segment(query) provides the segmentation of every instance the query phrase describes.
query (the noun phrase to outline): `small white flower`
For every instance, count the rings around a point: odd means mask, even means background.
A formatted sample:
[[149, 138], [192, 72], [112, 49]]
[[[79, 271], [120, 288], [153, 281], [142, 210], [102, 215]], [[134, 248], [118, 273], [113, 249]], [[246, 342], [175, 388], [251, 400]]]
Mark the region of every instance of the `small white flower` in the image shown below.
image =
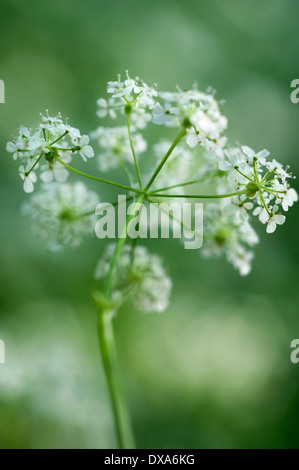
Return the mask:
[[295, 189], [294, 188], [290, 188], [286, 191], [286, 195], [283, 198], [282, 202], [282, 206], [284, 211], [288, 211], [288, 208], [293, 206], [294, 202], [297, 202], [298, 200], [298, 195]]
[[278, 162], [274, 159], [273, 158], [271, 162], [267, 162], [267, 166], [266, 164], [268, 170], [275, 173], [280, 178], [283, 183], [285, 182], [287, 178], [291, 178], [291, 174], [286, 170], [284, 169], [282, 164]]
[[242, 148], [243, 153], [247, 156], [250, 163], [252, 163], [254, 157], [256, 158], [260, 165], [265, 165], [266, 163], [266, 159], [270, 154], [270, 152], [269, 151], [265, 149], [258, 152], [258, 153], [249, 147], [245, 146], [240, 147]]
[[269, 215], [265, 208], [261, 208], [263, 207], [258, 207], [254, 210], [253, 215], [259, 215], [259, 219], [262, 223], [267, 225], [266, 229], [267, 233], [273, 233], [276, 229], [278, 224], [279, 225], [283, 225], [285, 222], [286, 218], [284, 215], [280, 214], [276, 214], [276, 213], [279, 209], [278, 205], [274, 205], [272, 209], [272, 215]]
[[94, 157], [94, 152], [93, 148], [89, 145], [89, 138], [87, 135], [83, 135], [80, 140], [80, 148], [79, 152], [81, 156], [84, 161], [87, 161], [87, 158], [91, 158]]
[[62, 124], [60, 127], [60, 128], [62, 132], [66, 132], [67, 130], [69, 137], [70, 135], [71, 140], [74, 145], [77, 145], [78, 141], [81, 137], [81, 134], [79, 129], [73, 127], [68, 125]]
[[112, 94], [112, 98], [119, 98], [124, 96], [130, 94], [132, 90], [132, 86], [128, 85], [128, 86], [123, 82], [120, 81], [120, 75], [118, 81], [112, 81], [108, 82], [107, 91], [107, 93]]
[[29, 138], [30, 136], [30, 131], [25, 127], [20, 127], [19, 132], [20, 136], [22, 136], [26, 138]]
[[6, 151], [10, 153], [13, 153], [13, 159], [16, 160], [18, 159], [16, 158], [22, 158], [23, 155], [19, 148], [16, 144], [12, 142], [8, 142], [6, 146]]
[[20, 176], [24, 182], [23, 184], [23, 188], [26, 193], [32, 193], [34, 190], [34, 184], [37, 180], [36, 174], [32, 171], [28, 174], [27, 173], [29, 170], [27, 167], [26, 171], [24, 167], [22, 164], [19, 168], [19, 172]]
[[191, 148], [195, 148], [198, 143], [199, 143], [199, 139], [198, 134], [193, 127], [192, 128], [188, 128], [187, 131], [188, 134], [186, 140], [187, 145]]
[[113, 119], [116, 119], [116, 113], [112, 106], [114, 102], [114, 100], [110, 99], [108, 101], [102, 98], [101, 98], [97, 100], [98, 109], [97, 114], [99, 118], [109, 117]]
[[173, 126], [178, 121], [177, 118], [179, 112], [178, 108], [172, 106], [168, 103], [165, 103], [164, 108], [160, 103], [156, 103], [156, 104], [153, 109], [153, 118], [152, 122], [155, 124], [159, 125], [163, 125], [164, 124], [168, 126]]

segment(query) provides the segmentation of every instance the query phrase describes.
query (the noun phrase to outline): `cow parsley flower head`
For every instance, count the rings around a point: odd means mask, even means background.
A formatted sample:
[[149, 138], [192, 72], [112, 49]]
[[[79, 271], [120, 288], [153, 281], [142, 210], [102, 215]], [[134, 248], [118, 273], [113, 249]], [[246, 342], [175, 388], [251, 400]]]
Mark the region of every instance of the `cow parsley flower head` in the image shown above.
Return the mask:
[[253, 215], [258, 215], [261, 222], [267, 225], [266, 229], [267, 233], [273, 233], [276, 229], [277, 225], [282, 225], [286, 218], [278, 212], [279, 204], [285, 212], [298, 200], [298, 196], [295, 190], [289, 186], [288, 179], [293, 178], [288, 167], [285, 170], [282, 165], [275, 160], [268, 160], [270, 152], [265, 149], [257, 152], [245, 145], [240, 148], [236, 148], [224, 151], [226, 159], [219, 162], [219, 169], [227, 174], [227, 180], [231, 187], [240, 190], [244, 190], [244, 194], [237, 197], [237, 201], [242, 209], [247, 208], [249, 202], [251, 210], [255, 204]]
[[[166, 274], [160, 257], [154, 254], [150, 254], [146, 248], [141, 246], [136, 247], [133, 254], [131, 247], [126, 245], [123, 250], [118, 261], [117, 270], [114, 285], [114, 293], [118, 293], [119, 296], [123, 298], [128, 294], [132, 299], [133, 303], [136, 308], [144, 312], [163, 312], [167, 307], [169, 303], [169, 299], [172, 283], [170, 279]], [[95, 274], [96, 279], [100, 280], [104, 280], [108, 273], [111, 258], [115, 249], [115, 245], [109, 245], [106, 251], [98, 264]]]
[[107, 87], [107, 93], [111, 96], [108, 100], [101, 98], [97, 101], [98, 107], [97, 115], [101, 118], [108, 117], [115, 119], [118, 113], [127, 115], [130, 114], [131, 121], [137, 129], [138, 128], [143, 129], [152, 120], [152, 111], [155, 105], [158, 94], [155, 86], [149, 86], [142, 80], [138, 77], [132, 79], [129, 75], [128, 71], [125, 72], [126, 77], [123, 81], [120, 74], [116, 81], [109, 81]]
[[63, 163], [69, 163], [73, 156], [80, 155], [84, 161], [94, 156], [94, 152], [92, 148], [89, 144], [89, 137], [85, 135], [81, 136], [80, 131], [66, 123], [64, 123], [60, 114], [55, 117], [50, 117], [47, 111], [46, 115], [41, 115], [41, 123], [34, 131], [22, 126], [18, 130], [18, 136], [12, 139], [6, 146], [6, 150], [13, 155], [14, 160], [20, 160], [22, 164], [21, 176], [24, 181], [24, 188], [25, 192], [33, 192], [33, 183], [35, 183], [38, 175], [43, 182], [58, 181], [66, 181], [68, 174], [67, 170], [63, 167]]
[[192, 149], [198, 144], [203, 145], [207, 145], [207, 141], [216, 143], [221, 137], [227, 126], [227, 118], [222, 115], [219, 104], [214, 97], [214, 93], [205, 93], [199, 92], [195, 85], [192, 90], [183, 91], [178, 88], [178, 91], [174, 93], [166, 92], [161, 92], [158, 97], [158, 102], [153, 110], [153, 123], [160, 124], [177, 126], [182, 126], [188, 128], [187, 143]]
[[31, 217], [33, 230], [48, 242], [48, 246], [51, 251], [56, 251], [65, 246], [70, 246], [75, 247], [80, 244], [84, 236], [93, 232], [95, 224], [95, 218], [94, 214], [95, 208], [99, 201], [99, 197], [96, 193], [89, 191], [83, 183], [78, 182], [72, 185], [65, 183], [61, 184], [53, 183], [44, 187], [42, 191], [32, 195], [30, 200], [23, 207], [23, 213]]

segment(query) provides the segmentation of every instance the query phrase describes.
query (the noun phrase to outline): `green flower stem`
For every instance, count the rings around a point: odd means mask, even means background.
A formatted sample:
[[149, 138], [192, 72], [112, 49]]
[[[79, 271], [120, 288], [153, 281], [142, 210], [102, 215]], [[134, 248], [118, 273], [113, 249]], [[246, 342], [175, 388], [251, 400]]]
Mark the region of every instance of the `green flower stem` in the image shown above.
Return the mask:
[[272, 192], [275, 196], [277, 192], [278, 193], [286, 194], [286, 193], [285, 189], [284, 191], [276, 190], [266, 186], [262, 186], [262, 189], [266, 191], [271, 193]]
[[68, 131], [69, 130], [65, 131], [62, 135], [52, 142], [48, 144], [50, 145], [46, 146], [49, 148], [50, 147], [55, 143], [60, 140], [66, 135], [70, 132]]
[[30, 169], [29, 171], [24, 174], [27, 176], [28, 176], [38, 163], [44, 154], [43, 152], [42, 152], [38, 159], [36, 161]]
[[130, 143], [130, 145], [133, 157], [137, 175], [139, 183], [140, 190], [142, 190], [142, 184], [140, 172], [136, 156], [133, 144], [130, 128], [130, 114], [128, 114], [127, 117], [127, 123], [128, 135]]
[[267, 172], [264, 176], [261, 181], [261, 183], [264, 183], [274, 172], [275, 174], [276, 169], [276, 167], [274, 170], [270, 171]]
[[118, 183], [108, 180], [100, 178], [90, 175], [84, 173], [74, 168], [67, 164], [62, 160], [59, 157], [55, 156], [56, 160], [68, 169], [72, 171], [81, 176], [104, 183], [108, 184], [125, 189], [129, 191], [132, 191], [136, 193], [139, 193], [140, 191], [134, 188]]
[[112, 297], [114, 276], [116, 269], [118, 260], [126, 240], [129, 222], [134, 219], [138, 212], [141, 204], [145, 198], [144, 194], [140, 194], [127, 218], [125, 226], [116, 246], [110, 265], [104, 290], [104, 301], [97, 302], [97, 296], [94, 297], [98, 307], [98, 334], [103, 363], [108, 383], [113, 409], [119, 445], [121, 449], [135, 449], [134, 439], [127, 407], [124, 394], [121, 383], [121, 379], [118, 367], [117, 355], [114, 338], [112, 320], [115, 308]]
[[134, 449], [135, 445], [128, 412], [124, 394], [121, 384], [120, 372], [119, 370], [115, 342], [114, 337], [112, 320], [113, 316], [113, 312], [108, 309], [102, 309], [98, 304], [98, 333], [99, 341], [103, 364], [106, 375], [110, 393], [115, 420], [117, 436], [120, 449]]
[[259, 195], [261, 203], [264, 208], [270, 217], [271, 217], [271, 214], [269, 210], [268, 209], [262, 194], [262, 190], [260, 188], [259, 190]]
[[183, 187], [189, 185], [195, 184], [199, 182], [203, 181], [217, 175], [216, 173], [208, 175], [207, 175], [200, 177], [202, 178], [197, 178], [197, 179], [185, 182], [176, 184], [171, 186], [160, 188], [151, 192], [152, 193], [156, 193], [162, 191], [164, 191], [180, 187]]
[[127, 234], [128, 225], [134, 218], [138, 212], [139, 208], [139, 205], [143, 202], [145, 198], [145, 194], [140, 194], [137, 199], [132, 209], [130, 214], [128, 215], [126, 220], [126, 224], [119, 239], [117, 244], [111, 261], [109, 270], [106, 281], [104, 292], [105, 297], [107, 301], [110, 301], [112, 291], [114, 274], [119, 256], [120, 256], [121, 252], [126, 240]]
[[238, 167], [234, 167], [235, 170], [244, 177], [248, 180], [253, 182], [254, 180], [247, 176], [242, 172], [240, 171]]
[[186, 133], [186, 129], [184, 128], [183, 128], [175, 139], [171, 146], [162, 159], [160, 163], [154, 172], [152, 176], [145, 189], [147, 191], [155, 180], [164, 165], [174, 149]]
[[214, 199], [232, 197], [238, 195], [244, 194], [248, 191], [247, 190], [244, 190], [240, 191], [228, 194], [220, 195], [199, 195], [193, 194], [195, 195], [177, 194], [166, 194], [148, 193], [148, 196], [153, 197], [163, 197], [176, 198], [180, 198], [209, 199]]

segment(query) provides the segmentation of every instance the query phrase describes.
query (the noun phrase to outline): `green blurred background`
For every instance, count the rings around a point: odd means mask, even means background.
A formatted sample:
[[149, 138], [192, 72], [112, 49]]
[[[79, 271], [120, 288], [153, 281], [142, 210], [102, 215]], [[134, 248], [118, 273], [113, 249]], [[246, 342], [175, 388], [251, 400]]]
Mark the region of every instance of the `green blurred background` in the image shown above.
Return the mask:
[[[298, 106], [290, 102], [290, 83], [298, 74], [299, 44], [298, 26], [299, 4], [294, 0], [250, 0], [188, 0], [66, 1], [0, 0], [0, 77], [6, 83], [6, 103], [0, 105], [1, 224], [0, 241], [0, 336], [6, 343], [6, 364], [0, 364], [0, 448], [113, 448], [116, 444], [106, 384], [97, 344], [95, 310], [89, 295], [93, 270], [106, 244], [92, 236], [79, 250], [67, 250], [56, 256], [47, 253], [43, 242], [31, 233], [29, 220], [20, 215], [20, 206], [25, 199], [16, 164], [5, 151], [5, 144], [20, 124], [33, 128], [38, 122], [38, 113], [48, 108], [51, 114], [61, 113], [70, 118], [70, 123], [86, 133], [100, 125], [96, 113], [96, 99], [105, 95], [106, 83], [127, 68], [150, 84], [157, 81], [160, 89], [187, 88], [196, 80], [203, 91], [210, 85], [217, 89], [217, 97], [226, 99], [225, 114], [229, 117], [229, 137], [257, 149], [268, 148], [274, 156], [298, 174]], [[290, 341], [299, 336], [298, 297], [298, 208], [289, 212], [286, 224], [272, 235], [266, 235], [262, 224], [255, 223], [262, 240], [256, 251], [252, 274], [242, 279], [225, 261], [203, 260], [197, 252], [185, 250], [176, 240], [147, 241], [148, 248], [163, 255], [174, 284], [171, 306], [163, 315], [142, 315], [126, 305], [114, 321], [122, 371], [138, 446], [144, 448], [299, 448], [299, 366], [290, 362]], [[100, 186], [102, 200], [115, 200], [116, 190]]]

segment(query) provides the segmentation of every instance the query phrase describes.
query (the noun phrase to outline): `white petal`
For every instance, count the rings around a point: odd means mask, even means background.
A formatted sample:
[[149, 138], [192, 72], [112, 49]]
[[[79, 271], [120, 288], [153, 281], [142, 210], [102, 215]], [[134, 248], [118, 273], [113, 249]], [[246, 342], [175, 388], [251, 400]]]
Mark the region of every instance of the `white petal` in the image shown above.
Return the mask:
[[107, 113], [107, 109], [99, 109], [96, 114], [97, 114], [98, 117], [102, 118], [106, 117]]
[[32, 193], [34, 189], [34, 187], [32, 181], [28, 178], [26, 178], [23, 185], [23, 188], [26, 193]]
[[190, 134], [187, 136], [186, 143], [187, 143], [189, 147], [194, 148], [198, 143], [198, 139], [196, 135], [194, 134]]
[[8, 142], [6, 146], [6, 148], [7, 152], [12, 153], [16, 151], [16, 145], [12, 142]]
[[285, 198], [282, 202], [282, 207], [284, 211], [288, 211], [289, 205], [287, 200]]
[[84, 153], [84, 154], [87, 158], [91, 158], [94, 157], [94, 151], [92, 147], [88, 145], [87, 145], [82, 149]]
[[165, 120], [165, 115], [163, 114], [157, 114], [153, 116], [153, 118], [152, 122], [155, 124], [160, 125], [164, 124]]
[[281, 225], [285, 223], [286, 218], [285, 216], [281, 214], [278, 214], [274, 216], [274, 220], [276, 224]]
[[222, 171], [227, 171], [231, 169], [232, 167], [231, 163], [230, 163], [226, 161], [221, 161], [219, 164], [219, 169]]
[[107, 101], [105, 99], [101, 98], [97, 100], [97, 105], [100, 107], [107, 107]]
[[261, 150], [263, 151], [258, 152], [257, 157], [260, 158], [265, 158], [269, 156], [270, 154], [270, 152], [266, 149]]
[[153, 109], [153, 114], [164, 114], [164, 108], [159, 104], [161, 103], [156, 103], [156, 104]]
[[290, 197], [293, 202], [297, 202], [298, 200], [298, 195], [295, 189], [294, 188], [290, 188], [288, 192]]
[[259, 215], [261, 213], [262, 209], [262, 208], [258, 206], [259, 207], [256, 207], [252, 213], [254, 216]]
[[274, 219], [272, 219], [274, 218], [270, 219], [268, 224], [267, 225], [267, 230], [266, 228], [267, 233], [273, 233], [276, 229], [276, 223]]
[[89, 144], [89, 137], [87, 135], [83, 135], [80, 141], [80, 146], [83, 147]]
[[243, 153], [250, 157], [254, 157], [256, 154], [254, 150], [246, 146], [242, 146], [241, 148], [242, 148]]
[[34, 183], [38, 180], [37, 179], [36, 173], [32, 172], [31, 172], [29, 176], [30, 180]]
[[264, 209], [263, 208], [259, 215], [259, 220], [264, 224], [268, 221], [269, 217], [269, 216], [266, 210]]

